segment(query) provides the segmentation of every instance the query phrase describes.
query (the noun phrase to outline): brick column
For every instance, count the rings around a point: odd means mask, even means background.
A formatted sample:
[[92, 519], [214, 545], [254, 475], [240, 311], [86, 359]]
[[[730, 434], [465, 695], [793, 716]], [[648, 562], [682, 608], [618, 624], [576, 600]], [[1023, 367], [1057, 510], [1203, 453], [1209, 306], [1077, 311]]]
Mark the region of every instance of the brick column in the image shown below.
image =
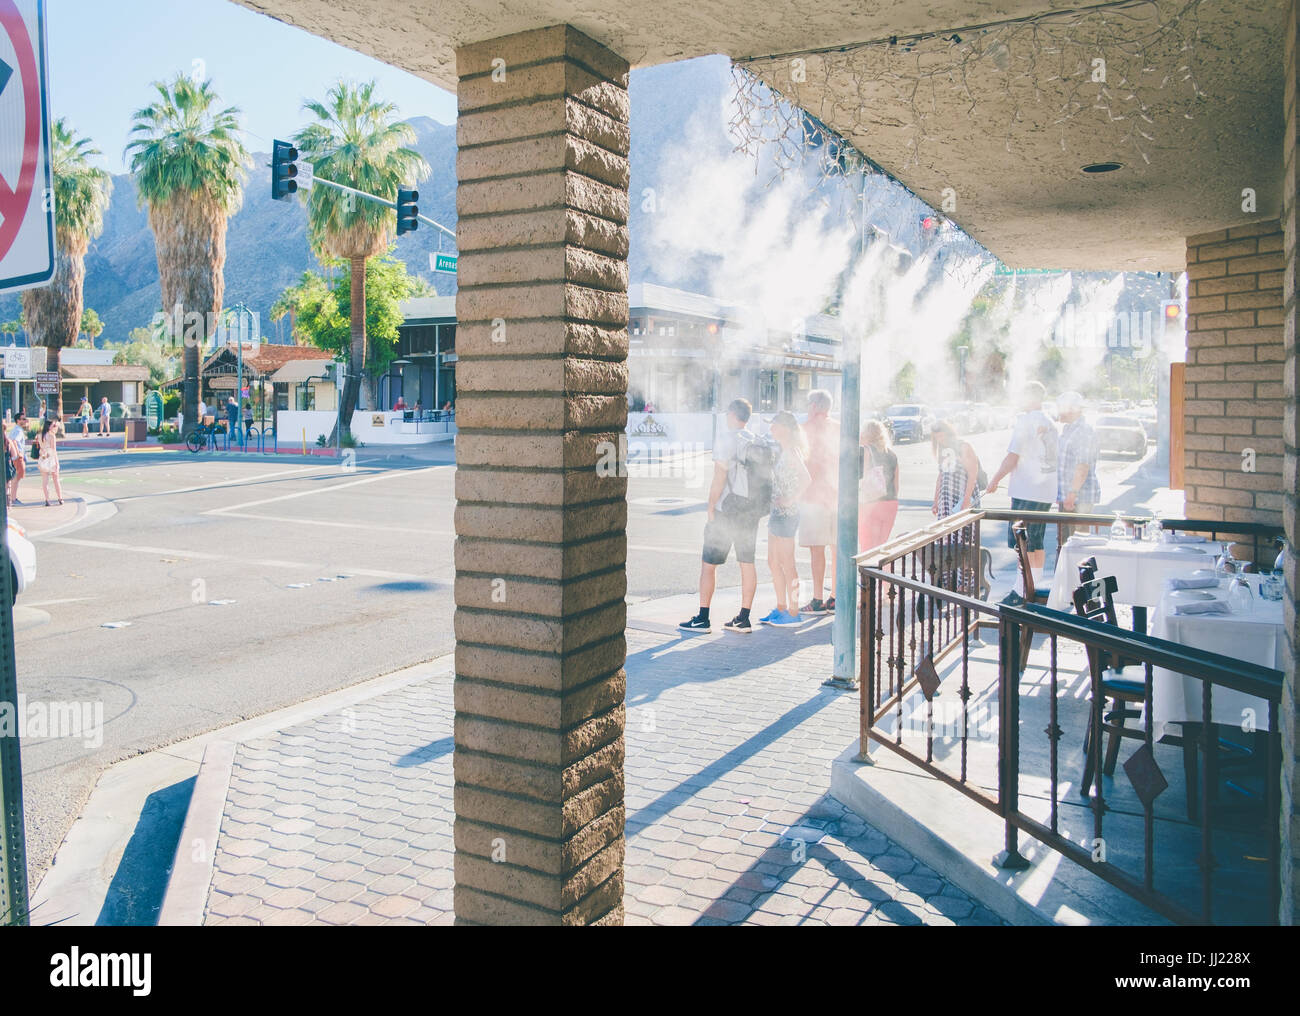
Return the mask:
[[[1285, 356], [1283, 334], [1283, 229], [1274, 219], [1230, 228], [1187, 238], [1188, 287], [1184, 419], [1184, 480], [1187, 518], [1280, 524], [1282, 515], [1284, 393], [1279, 371]], [[1277, 551], [1264, 546], [1265, 557], [1271, 562]]]
[[627, 421], [628, 62], [569, 26], [554, 26], [458, 49], [457, 202], [459, 251], [456, 480], [455, 907], [458, 923], [620, 924], [623, 918], [626, 481], [610, 464]]
[[1284, 606], [1289, 657], [1281, 710], [1283, 767], [1282, 780], [1282, 904], [1280, 918], [1283, 923], [1295, 924], [1300, 914], [1300, 881], [1296, 874], [1300, 861], [1300, 816], [1296, 809], [1295, 791], [1300, 779], [1300, 748], [1297, 744], [1296, 660], [1300, 657], [1300, 629], [1297, 625], [1297, 601], [1300, 596], [1297, 556], [1300, 539], [1297, 520], [1298, 490], [1297, 452], [1300, 447], [1300, 436], [1297, 432], [1297, 394], [1300, 389], [1297, 373], [1297, 332], [1300, 327], [1300, 306], [1297, 302], [1297, 258], [1300, 241], [1297, 203], [1300, 199], [1300, 167], [1297, 150], [1300, 140], [1297, 100], [1300, 61], [1297, 37], [1300, 30], [1300, 0], [1291, 0], [1284, 43], [1284, 90], [1283, 217], [1285, 265], [1284, 284], [1284, 343], [1283, 388], [1285, 404], [1283, 434], [1284, 446], [1283, 515], [1287, 538], [1285, 570], [1287, 590]]

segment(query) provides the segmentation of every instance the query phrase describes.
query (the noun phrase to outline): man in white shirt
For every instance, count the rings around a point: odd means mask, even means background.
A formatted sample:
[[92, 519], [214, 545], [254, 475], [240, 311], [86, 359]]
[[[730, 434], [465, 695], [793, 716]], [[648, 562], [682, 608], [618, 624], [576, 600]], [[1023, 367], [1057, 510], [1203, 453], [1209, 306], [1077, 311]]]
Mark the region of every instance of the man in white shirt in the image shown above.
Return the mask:
[[729, 405], [726, 419], [727, 429], [719, 435], [713, 452], [714, 474], [708, 498], [700, 579], [700, 608], [698, 614], [677, 626], [681, 631], [711, 633], [710, 606], [716, 583], [716, 568], [726, 562], [733, 546], [740, 569], [742, 602], [739, 614], [723, 626], [725, 630], [745, 634], [752, 633], [750, 613], [757, 586], [755, 556], [758, 525], [765, 507], [751, 503], [745, 459], [755, 435], [747, 427], [753, 407], [746, 399], [737, 398]]
[[110, 433], [110, 426], [109, 422], [111, 413], [111, 407], [106, 396], [101, 398], [101, 403], [99, 407], [99, 434], [104, 435]]
[[[1022, 412], [1017, 416], [1006, 456], [987, 486], [986, 494], [994, 493], [1002, 479], [1009, 475], [1008, 489], [1012, 510], [1049, 511], [1057, 493], [1058, 446], [1059, 437], [1055, 424], [1041, 408], [1046, 390], [1040, 382], [1030, 381], [1025, 385], [1021, 400]], [[1044, 567], [1044, 543], [1045, 523], [1032, 523], [1026, 526], [1030, 562], [1033, 569], [1040, 570]], [[1014, 549], [1013, 523], [1008, 523], [1008, 545]]]

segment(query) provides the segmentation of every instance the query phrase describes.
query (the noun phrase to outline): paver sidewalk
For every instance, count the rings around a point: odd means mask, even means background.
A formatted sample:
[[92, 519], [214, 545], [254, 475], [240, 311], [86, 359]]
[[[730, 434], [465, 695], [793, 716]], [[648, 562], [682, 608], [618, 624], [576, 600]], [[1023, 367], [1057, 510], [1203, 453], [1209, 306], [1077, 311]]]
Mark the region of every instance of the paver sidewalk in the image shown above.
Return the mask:
[[[694, 612], [688, 596], [631, 607], [628, 637], [625, 908], [627, 924], [993, 924], [1001, 921], [828, 796], [831, 762], [856, 735], [858, 697], [822, 687], [830, 665], [829, 618], [796, 630], [763, 628], [751, 635], [676, 636], [667, 623]], [[452, 679], [429, 678], [276, 734], [236, 745], [204, 915], [205, 923], [306, 924], [449, 923], [453, 920]]]

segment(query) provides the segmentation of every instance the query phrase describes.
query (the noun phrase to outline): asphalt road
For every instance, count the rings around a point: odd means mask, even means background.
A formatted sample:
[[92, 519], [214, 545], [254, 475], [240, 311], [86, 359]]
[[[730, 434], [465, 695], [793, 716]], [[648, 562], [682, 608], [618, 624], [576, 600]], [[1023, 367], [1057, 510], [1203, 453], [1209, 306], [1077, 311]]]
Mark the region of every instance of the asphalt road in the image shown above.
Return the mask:
[[[37, 539], [38, 581], [20, 599], [15, 615], [19, 687], [28, 702], [103, 703], [102, 740], [29, 736], [21, 743], [31, 885], [40, 878], [104, 768], [121, 759], [426, 660], [452, 650], [454, 470], [447, 447], [442, 461], [363, 460], [349, 471], [332, 462], [222, 460], [179, 453], [61, 452], [65, 490], [110, 499], [117, 512], [94, 525]], [[629, 602], [696, 589], [710, 462], [699, 457], [633, 468], [629, 484]], [[927, 443], [899, 446], [903, 480], [898, 533], [929, 521], [935, 465]], [[970, 437], [990, 475], [1002, 457], [1008, 431]], [[739, 573], [733, 560], [720, 571], [717, 611], [733, 609]], [[1106, 461], [1101, 478], [1107, 495], [1122, 491], [1133, 461]], [[761, 527], [759, 614], [772, 605]]]

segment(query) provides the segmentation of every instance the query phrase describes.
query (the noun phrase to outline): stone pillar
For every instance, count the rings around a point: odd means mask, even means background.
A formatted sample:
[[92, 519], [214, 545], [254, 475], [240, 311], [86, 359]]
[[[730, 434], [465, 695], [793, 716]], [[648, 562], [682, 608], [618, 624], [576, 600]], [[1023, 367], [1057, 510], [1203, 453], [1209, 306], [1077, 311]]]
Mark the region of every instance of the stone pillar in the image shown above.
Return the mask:
[[627, 419], [628, 63], [569, 26], [556, 25], [458, 49], [458, 217], [456, 526], [455, 910], [458, 923], [621, 924], [623, 918], [626, 479], [617, 454]]
[[1300, 657], [1300, 630], [1297, 626], [1297, 601], [1300, 596], [1300, 576], [1297, 569], [1297, 553], [1300, 543], [1297, 518], [1300, 477], [1296, 468], [1300, 438], [1297, 432], [1297, 394], [1300, 389], [1297, 376], [1297, 332], [1300, 327], [1300, 306], [1297, 302], [1298, 247], [1300, 243], [1297, 201], [1300, 197], [1300, 175], [1297, 96], [1300, 67], [1297, 37], [1300, 26], [1300, 0], [1291, 0], [1284, 43], [1285, 76], [1284, 89], [1283, 219], [1285, 264], [1283, 289], [1284, 311], [1284, 340], [1283, 391], [1285, 403], [1283, 425], [1284, 460], [1283, 471], [1283, 516], [1287, 539], [1285, 568], [1286, 586], [1284, 613], [1288, 647], [1287, 673], [1281, 708], [1283, 770], [1282, 777], [1282, 899], [1280, 921], [1293, 925], [1300, 914], [1300, 882], [1295, 875], [1300, 861], [1300, 816], [1296, 809], [1295, 791], [1300, 781], [1300, 748], [1297, 744], [1296, 660]]

